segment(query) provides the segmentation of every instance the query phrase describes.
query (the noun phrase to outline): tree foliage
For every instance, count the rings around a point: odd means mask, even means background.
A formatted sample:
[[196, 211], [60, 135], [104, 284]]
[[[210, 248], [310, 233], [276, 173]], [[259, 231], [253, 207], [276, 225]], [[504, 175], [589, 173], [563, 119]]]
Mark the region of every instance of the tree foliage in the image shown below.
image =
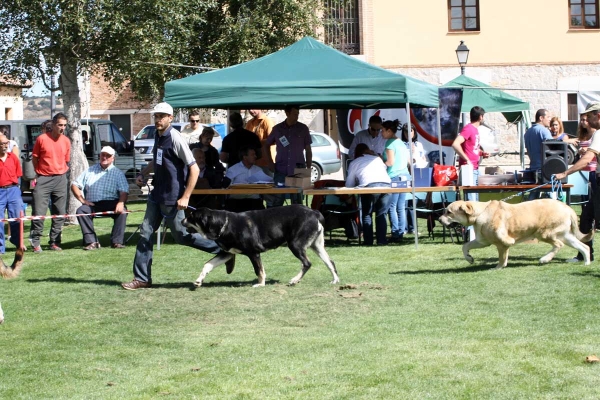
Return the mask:
[[[140, 99], [150, 101], [161, 99], [166, 81], [202, 72], [199, 68], [185, 68], [180, 65], [200, 66], [220, 68], [268, 54], [290, 44], [305, 35], [314, 35], [320, 13], [320, 0], [36, 0], [0, 0], [0, 74], [23, 80], [42, 79], [49, 89], [50, 76], [60, 73], [59, 86], [62, 93], [65, 112], [76, 128], [81, 115], [79, 78], [85, 73], [99, 73], [116, 88], [120, 89], [125, 82]], [[87, 164], [83, 155], [80, 135], [76, 129], [70, 136], [73, 146], [72, 175], [76, 176]]]

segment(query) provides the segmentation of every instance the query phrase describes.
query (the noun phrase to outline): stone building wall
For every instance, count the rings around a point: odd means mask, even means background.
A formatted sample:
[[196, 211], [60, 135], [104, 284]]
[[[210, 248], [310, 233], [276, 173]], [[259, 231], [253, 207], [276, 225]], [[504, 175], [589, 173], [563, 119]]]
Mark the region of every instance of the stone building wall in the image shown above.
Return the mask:
[[[561, 80], [578, 77], [600, 77], [600, 64], [577, 64], [573, 65], [537, 65], [466, 67], [466, 75], [495, 87], [518, 90], [506, 90], [506, 92], [530, 103], [532, 120], [535, 118], [535, 112], [541, 108], [545, 108], [565, 121], [568, 115], [561, 115], [561, 109], [565, 109], [566, 96], [562, 95], [558, 88]], [[486, 123], [495, 128], [500, 146], [501, 153], [519, 153], [519, 139], [516, 127], [509, 124], [500, 113], [491, 113], [486, 115]], [[438, 86], [456, 77], [457, 68], [424, 68], [403, 68], [393, 69], [394, 72], [401, 73]], [[519, 165], [519, 155], [507, 155], [500, 157], [495, 157], [485, 161], [484, 165], [498, 164], [503, 165]], [[580, 88], [583, 92], [586, 88]], [[530, 162], [526, 159], [526, 165]]]

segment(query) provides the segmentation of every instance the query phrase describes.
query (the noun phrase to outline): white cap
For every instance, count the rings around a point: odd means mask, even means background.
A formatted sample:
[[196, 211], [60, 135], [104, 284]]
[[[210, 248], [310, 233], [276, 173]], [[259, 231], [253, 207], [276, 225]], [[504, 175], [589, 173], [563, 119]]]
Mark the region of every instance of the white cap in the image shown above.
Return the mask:
[[162, 113], [170, 115], [173, 115], [173, 108], [168, 103], [164, 102], [157, 104], [152, 111], [152, 114], [158, 113]]
[[111, 155], [111, 156], [115, 155], [115, 151], [112, 147], [108, 146], [104, 146], [101, 150], [101, 153], [106, 153]]

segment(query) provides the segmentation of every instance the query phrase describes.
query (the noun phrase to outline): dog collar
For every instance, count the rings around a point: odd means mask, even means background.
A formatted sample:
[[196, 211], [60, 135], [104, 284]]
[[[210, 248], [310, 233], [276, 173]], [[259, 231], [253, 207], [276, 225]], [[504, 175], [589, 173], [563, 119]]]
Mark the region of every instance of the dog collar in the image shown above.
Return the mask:
[[228, 221], [228, 217], [226, 216], [225, 222], [220, 231], [217, 237], [217, 239], [220, 238], [220, 237], [223, 233], [227, 225]]

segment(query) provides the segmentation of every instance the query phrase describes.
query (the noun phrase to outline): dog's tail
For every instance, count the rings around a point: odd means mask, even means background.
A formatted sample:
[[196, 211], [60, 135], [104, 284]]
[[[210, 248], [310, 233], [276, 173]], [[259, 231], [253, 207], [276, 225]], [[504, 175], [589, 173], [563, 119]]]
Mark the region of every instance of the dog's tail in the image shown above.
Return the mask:
[[20, 248], [16, 250], [15, 255], [12, 266], [7, 266], [1, 258], [0, 261], [0, 276], [5, 279], [10, 279], [14, 278], [18, 276], [22, 268], [23, 264], [23, 259], [24, 249]]
[[593, 226], [589, 233], [585, 234], [582, 233], [579, 228], [578, 218], [575, 212], [573, 211], [572, 211], [570, 216], [571, 220], [571, 232], [575, 235], [578, 240], [584, 243], [590, 242], [593, 238], [595, 233], [595, 228], [594, 230]]

